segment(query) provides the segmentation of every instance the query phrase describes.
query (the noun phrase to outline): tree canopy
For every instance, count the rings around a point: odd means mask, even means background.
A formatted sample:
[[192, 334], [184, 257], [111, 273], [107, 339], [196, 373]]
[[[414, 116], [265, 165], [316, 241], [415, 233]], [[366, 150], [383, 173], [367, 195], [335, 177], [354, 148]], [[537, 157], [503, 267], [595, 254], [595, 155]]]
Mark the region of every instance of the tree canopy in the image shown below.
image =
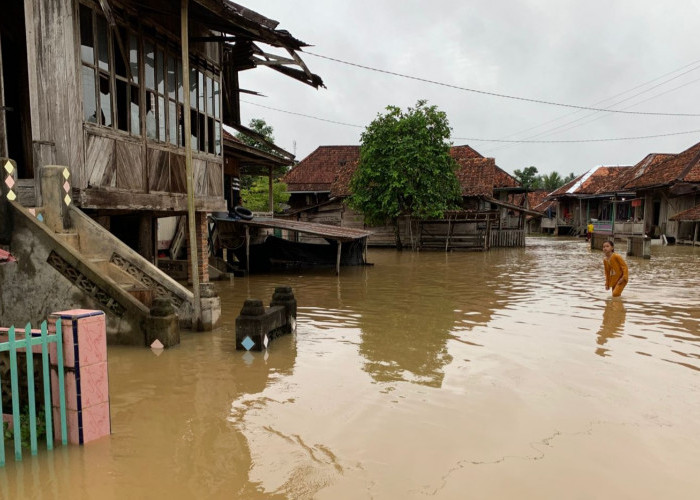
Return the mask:
[[548, 191], [553, 191], [573, 180], [576, 176], [573, 172], [563, 178], [558, 172], [552, 172], [549, 174], [544, 174], [538, 175], [538, 169], [534, 166], [530, 166], [521, 170], [519, 169], [514, 170], [514, 177], [520, 182], [522, 186], [528, 189], [544, 189]]
[[460, 186], [455, 174], [456, 164], [450, 155], [450, 128], [446, 113], [428, 105], [427, 101], [419, 100], [415, 106], [404, 111], [395, 106], [387, 106], [385, 114], [380, 114], [370, 123], [362, 134], [359, 165], [351, 181], [350, 206], [363, 212], [366, 223], [374, 225], [391, 222], [394, 226], [398, 249], [401, 245], [398, 229], [399, 216], [407, 215], [422, 219], [442, 216], [445, 210], [455, 207], [460, 200]]
[[[270, 142], [274, 143], [273, 127], [267, 124], [265, 120], [260, 118], [252, 118], [249, 123], [248, 128], [261, 135]], [[261, 141], [239, 132], [236, 134], [236, 138], [245, 144], [273, 154], [276, 154], [271, 148]]]
[[[241, 196], [244, 201], [245, 207], [254, 212], [265, 212], [269, 211], [269, 182], [267, 177], [254, 177], [250, 187], [244, 187], [241, 191]], [[272, 187], [273, 193], [273, 211], [278, 212], [283, 210], [283, 205], [290, 199], [290, 194], [288, 193], [286, 184], [280, 182], [275, 180]]]

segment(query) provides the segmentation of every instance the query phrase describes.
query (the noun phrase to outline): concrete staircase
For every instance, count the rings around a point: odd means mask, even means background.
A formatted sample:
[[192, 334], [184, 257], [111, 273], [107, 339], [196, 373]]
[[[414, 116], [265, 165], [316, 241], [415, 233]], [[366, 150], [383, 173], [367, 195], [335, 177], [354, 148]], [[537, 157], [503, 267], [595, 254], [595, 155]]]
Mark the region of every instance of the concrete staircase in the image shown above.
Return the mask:
[[5, 196], [0, 201], [0, 229], [1, 243], [9, 247], [17, 263], [0, 265], [0, 316], [11, 323], [24, 324], [54, 311], [74, 309], [100, 309], [106, 313], [108, 340], [112, 344], [148, 345], [156, 338], [167, 347], [179, 343], [179, 326], [211, 329], [220, 315], [219, 297], [203, 297], [201, 324], [193, 325], [194, 298], [192, 293], [141, 256], [61, 196], [61, 188], [58, 196], [52, 196], [52, 186], [60, 186], [60, 175], [48, 168], [48, 175], [42, 175], [43, 207], [27, 208]]

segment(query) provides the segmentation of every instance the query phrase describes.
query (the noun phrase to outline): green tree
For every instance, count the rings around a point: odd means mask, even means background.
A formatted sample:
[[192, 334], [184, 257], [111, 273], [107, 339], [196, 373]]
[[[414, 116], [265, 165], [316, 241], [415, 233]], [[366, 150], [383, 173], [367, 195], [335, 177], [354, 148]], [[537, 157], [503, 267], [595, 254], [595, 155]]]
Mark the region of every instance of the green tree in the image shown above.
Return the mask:
[[536, 189], [540, 187], [540, 180], [538, 176], [538, 169], [534, 166], [529, 166], [522, 170], [518, 169], [514, 170], [514, 176], [520, 183], [524, 188], [531, 189]]
[[564, 184], [563, 180], [558, 172], [552, 172], [548, 175], [544, 174], [540, 177], [540, 181], [544, 189], [548, 191], [553, 191], [555, 190]]
[[[241, 195], [245, 206], [250, 210], [256, 212], [264, 212], [269, 211], [269, 182], [267, 177], [255, 177], [252, 184], [249, 188], [242, 188]], [[290, 195], [287, 191], [287, 186], [283, 183], [275, 180], [272, 187], [273, 191], [273, 211], [278, 212], [283, 211], [283, 205], [289, 200]]]
[[[260, 118], [253, 118], [249, 123], [248, 128], [255, 132], [268, 141], [274, 143], [273, 127], [267, 124], [265, 120]], [[245, 144], [273, 154], [276, 154], [271, 148], [262, 141], [239, 132], [236, 136], [236, 138]]]
[[[260, 118], [252, 118], [249, 123], [248, 128], [257, 133], [268, 142], [274, 143], [273, 127], [267, 124], [265, 120]], [[278, 154], [263, 141], [242, 133], [237, 133], [236, 138], [245, 144], [256, 148], [271, 154]], [[258, 177], [247, 175], [241, 175], [240, 184], [242, 193], [250, 190], [257, 181]], [[267, 182], [267, 177], [260, 178]]]
[[386, 114], [378, 114], [377, 118], [369, 124], [361, 136], [360, 162], [350, 184], [351, 189], [350, 206], [362, 212], [367, 223], [374, 225], [389, 223], [393, 225], [397, 249], [402, 249], [398, 223], [400, 216], [408, 215], [422, 219], [442, 216], [445, 210], [455, 207], [460, 199], [460, 186], [455, 174], [456, 164], [450, 155], [450, 128], [446, 114], [435, 106], [428, 106], [426, 100], [419, 100], [414, 108], [408, 108], [404, 111], [394, 106], [388, 106]]
[[569, 183], [577, 177], [572, 171], [571, 173], [566, 176], [562, 181], [562, 185]]

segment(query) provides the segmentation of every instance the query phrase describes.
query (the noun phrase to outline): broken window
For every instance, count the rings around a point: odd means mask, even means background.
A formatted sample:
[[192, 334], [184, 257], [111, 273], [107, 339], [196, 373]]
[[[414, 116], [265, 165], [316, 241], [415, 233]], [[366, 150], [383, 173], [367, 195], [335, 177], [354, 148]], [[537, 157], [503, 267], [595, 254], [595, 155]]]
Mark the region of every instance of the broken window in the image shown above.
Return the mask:
[[[138, 29], [147, 31], [143, 38], [134, 30], [118, 23], [116, 28], [109, 25], [99, 9], [81, 4], [79, 8], [80, 29], [81, 75], [83, 98], [83, 114], [85, 122], [112, 128], [136, 136], [144, 135], [148, 139], [180, 147], [184, 146], [184, 88], [182, 74], [183, 68], [177, 45], [143, 26]], [[190, 109], [192, 149], [221, 156], [221, 106], [219, 74], [204, 62], [190, 62]]]

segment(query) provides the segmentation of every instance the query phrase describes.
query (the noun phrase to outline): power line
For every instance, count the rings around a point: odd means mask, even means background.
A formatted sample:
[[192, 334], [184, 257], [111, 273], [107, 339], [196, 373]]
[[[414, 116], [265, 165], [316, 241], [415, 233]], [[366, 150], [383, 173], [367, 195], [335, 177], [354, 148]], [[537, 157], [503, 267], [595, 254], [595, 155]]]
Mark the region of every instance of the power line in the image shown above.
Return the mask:
[[672, 113], [629, 111], [568, 104], [510, 95], [468, 88], [427, 79], [371, 67], [306, 51], [303, 53], [343, 64], [368, 70], [432, 84], [454, 89], [459, 90], [508, 99], [562, 107], [581, 110], [635, 115], [658, 116], [669, 116], [698, 117], [700, 114], [688, 113]]
[[[650, 87], [631, 96], [627, 97], [612, 104], [609, 106], [616, 106], [650, 91], [660, 86], [670, 82], [693, 71], [700, 69], [700, 60], [696, 60], [675, 70], [666, 73], [651, 80], [608, 98], [598, 101], [595, 105], [617, 98], [635, 90], [642, 88], [654, 82], [692, 66], [696, 66], [690, 69]], [[566, 127], [564, 131], [573, 129], [601, 118], [601, 116], [573, 126], [567, 126], [598, 114], [598, 112], [592, 112], [588, 114], [523, 138], [523, 140], [536, 139], [534, 138], [555, 134], [560, 129]], [[548, 121], [544, 123], [516, 132], [506, 135], [503, 139], [539, 128], [567, 117], [582, 112], [578, 110]], [[694, 80], [685, 84], [655, 95], [626, 107], [621, 109], [625, 110], [661, 96], [669, 92], [676, 90], [699, 80]], [[492, 153], [501, 150], [509, 148], [509, 144], [492, 149]]]
[[[695, 130], [662, 134], [642, 136], [619, 138], [586, 139], [562, 140], [514, 140], [453, 137], [450, 139], [457, 140], [464, 140], [478, 142], [515, 143], [576, 143], [607, 142], [633, 140], [655, 138], [700, 133], [700, 130]], [[336, 121], [322, 118], [306, 114], [284, 110], [243, 100], [241, 102], [271, 110], [316, 120], [331, 123], [358, 128], [366, 128], [363, 126]]]
[[267, 109], [284, 113], [292, 115], [300, 116], [320, 121], [341, 125], [358, 128], [365, 128], [364, 126], [346, 123], [322, 118], [314, 116], [301, 113], [284, 110], [263, 105], [240, 99], [240, 103], [241, 102]]
[[663, 134], [642, 136], [618, 138], [585, 139], [571, 140], [518, 140], [496, 139], [468, 138], [454, 137], [453, 140], [464, 140], [478, 142], [516, 143], [580, 143], [603, 142], [623, 141], [655, 138], [682, 135], [700, 133], [700, 129], [690, 131], [669, 133]]

